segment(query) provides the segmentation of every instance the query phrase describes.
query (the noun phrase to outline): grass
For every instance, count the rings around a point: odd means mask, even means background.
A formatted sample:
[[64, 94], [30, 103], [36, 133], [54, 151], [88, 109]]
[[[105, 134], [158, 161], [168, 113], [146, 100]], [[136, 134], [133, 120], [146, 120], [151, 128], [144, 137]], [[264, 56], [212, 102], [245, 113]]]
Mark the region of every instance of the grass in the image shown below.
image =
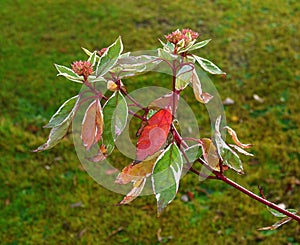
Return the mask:
[[[85, 58], [79, 47], [98, 49], [109, 45], [121, 34], [126, 50], [147, 50], [159, 46], [157, 39], [178, 28], [189, 27], [201, 33], [201, 39], [213, 38], [212, 43], [198, 53], [213, 61], [229, 74], [227, 80], [211, 76], [223, 100], [230, 96], [236, 103], [225, 108], [228, 123], [239, 132], [240, 138], [255, 144], [255, 158], [251, 160], [244, 158], [246, 175], [241, 177], [229, 172], [230, 177], [257, 193], [257, 184], [261, 185], [269, 199], [277, 203], [283, 202], [289, 207], [299, 209], [299, 185], [300, 167], [299, 162], [300, 132], [299, 85], [300, 81], [299, 64], [299, 17], [300, 5], [298, 1], [190, 1], [185, 3], [181, 1], [97, 1], [86, 0], [74, 1], [59, 0], [53, 1], [3, 1], [1, 2], [0, 69], [0, 157], [1, 170], [0, 175], [0, 239], [2, 244], [154, 244], [158, 243], [156, 234], [160, 228], [164, 243], [173, 244], [299, 244], [300, 236], [299, 226], [294, 221], [276, 231], [260, 232], [256, 228], [273, 224], [277, 220], [269, 214], [263, 205], [256, 203], [230, 187], [215, 181], [199, 182], [195, 176], [187, 175], [182, 181], [178, 196], [160, 218], [156, 218], [156, 204], [153, 196], [140, 197], [130, 205], [119, 207], [114, 206], [122, 197], [99, 186], [83, 169], [77, 157], [70, 136], [52, 150], [37, 154], [29, 152], [45, 141], [48, 131], [41, 128], [63, 101], [79, 91], [80, 86], [57, 77], [53, 63], [69, 65], [72, 61]], [[127, 81], [129, 90], [133, 90], [152, 82], [149, 78], [140, 78], [140, 83]], [[194, 192], [195, 198], [192, 202], [183, 203], [179, 197], [188, 191]], [[253, 94], [257, 94], [264, 99], [264, 104], [253, 100]], [[199, 111], [198, 104], [191, 104], [194, 110]], [[158, 76], [153, 84], [160, 83]], [[199, 118], [200, 123], [208, 122]]]

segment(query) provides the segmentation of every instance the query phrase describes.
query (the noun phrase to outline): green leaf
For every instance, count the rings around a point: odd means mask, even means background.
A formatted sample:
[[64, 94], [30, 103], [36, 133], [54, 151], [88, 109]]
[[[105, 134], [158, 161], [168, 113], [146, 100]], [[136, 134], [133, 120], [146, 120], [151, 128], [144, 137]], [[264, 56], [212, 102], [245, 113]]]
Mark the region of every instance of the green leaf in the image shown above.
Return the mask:
[[190, 65], [183, 65], [178, 72], [176, 76], [175, 88], [178, 90], [182, 90], [188, 85], [191, 80], [193, 73], [193, 67]]
[[116, 93], [118, 92], [115, 92], [106, 102], [104, 105], [103, 109], [104, 127], [103, 135], [102, 136], [103, 140], [103, 144], [105, 145], [107, 152], [108, 156], [113, 151], [114, 147], [114, 140], [112, 128], [113, 124], [113, 120], [112, 120], [115, 108], [116, 108]]
[[157, 201], [158, 211], [159, 215], [167, 205], [172, 202], [176, 195], [179, 187], [179, 183], [182, 171], [183, 163], [180, 151], [177, 146], [178, 145], [174, 144], [170, 144], [158, 158], [155, 163], [153, 170], [152, 177], [151, 175], [153, 190]]
[[173, 53], [175, 48], [175, 45], [174, 44], [169, 42], [165, 43], [159, 39], [160, 43], [162, 44], [163, 48], [166, 52]]
[[113, 116], [114, 118], [114, 139], [116, 140], [117, 137], [121, 134], [125, 127], [127, 123], [128, 113], [128, 108], [127, 103], [123, 95], [119, 92], [118, 91], [117, 98], [117, 106]]
[[210, 61], [201, 57], [194, 55], [193, 56], [202, 68], [206, 71], [212, 74], [227, 74], [220, 69], [220, 68]]
[[105, 78], [101, 77], [97, 77], [93, 75], [89, 75], [91, 76], [88, 76], [88, 82], [92, 83], [99, 82], [106, 82], [107, 80]]
[[[268, 211], [273, 215], [276, 217], [282, 218], [287, 217], [285, 214], [283, 214], [276, 210], [271, 208], [268, 206], [267, 207]], [[288, 211], [294, 214], [297, 214], [298, 212], [297, 210], [293, 209], [285, 209]]]
[[227, 143], [225, 143], [220, 150], [219, 155], [220, 153], [223, 160], [223, 164], [224, 164], [231, 168], [240, 174], [244, 174], [243, 169], [242, 163], [238, 155], [225, 144]]
[[175, 49], [175, 45], [173, 43], [167, 42], [165, 47], [163, 48], [165, 49], [171, 53], [173, 53]]
[[120, 59], [126, 58], [130, 56], [131, 52], [127, 52], [122, 54], [119, 56], [119, 60]]
[[172, 61], [177, 59], [179, 57], [176, 55], [174, 55], [169, 52], [164, 50], [164, 49], [159, 48], [158, 51], [158, 56], [168, 61]]
[[63, 123], [56, 127], [53, 127], [50, 132], [48, 139], [46, 143], [40, 146], [32, 152], [36, 152], [46, 150], [51, 148], [55, 146], [67, 133], [69, 128], [72, 121], [72, 118], [68, 118], [68, 119], [63, 122]]
[[91, 56], [93, 52], [92, 52], [87, 49], [82, 47], [82, 50], [89, 56]]
[[[201, 145], [196, 144], [196, 145], [191, 146], [186, 149], [185, 150], [186, 157], [188, 158], [189, 163], [193, 164], [195, 161], [197, 159], [202, 156], [202, 150]], [[186, 161], [186, 159], [183, 155], [182, 157], [184, 160], [185, 163]]]
[[43, 126], [46, 128], [51, 128], [56, 127], [60, 125], [71, 116], [75, 109], [77, 105], [79, 100], [78, 99], [79, 96], [77, 95], [73, 97], [64, 102], [61, 106], [52, 117], [47, 125]]
[[83, 77], [82, 77], [78, 75], [71, 69], [64, 66], [55, 64], [55, 66], [58, 72], [60, 72], [56, 75], [59, 76], [63, 76], [69, 80], [70, 80], [74, 82], [81, 83], [83, 83]]
[[126, 101], [122, 94], [118, 92], [115, 92], [104, 105], [103, 111], [104, 123], [104, 131], [102, 136], [103, 138], [103, 143], [105, 146], [107, 150], [107, 154], [110, 155], [114, 148], [114, 143], [117, 138], [121, 133], [125, 127], [127, 122], [128, 114], [128, 109]]
[[117, 64], [111, 71], [117, 74], [119, 78], [123, 78], [133, 76], [139, 73], [153, 70], [158, 64], [162, 62], [160, 59], [159, 61], [157, 56], [145, 55], [142, 55], [138, 56], [131, 56], [123, 57], [119, 59]]
[[99, 57], [97, 55], [97, 51], [94, 51], [90, 56], [88, 60], [88, 63], [89, 61], [92, 65], [93, 67], [95, 65], [97, 60]]
[[194, 41], [189, 42], [187, 46], [185, 47], [179, 47], [177, 50], [178, 53], [183, 53], [189, 51], [190, 49], [196, 41], [197, 40], [192, 40]]
[[215, 126], [215, 134], [214, 139], [217, 149], [219, 156], [223, 162], [223, 164], [227, 165], [230, 168], [236, 171], [237, 173], [242, 174], [244, 173], [242, 163], [239, 157], [236, 152], [233, 151], [226, 143], [222, 138], [222, 136], [220, 132], [220, 128], [221, 116], [219, 116], [216, 121]]
[[191, 48], [189, 48], [189, 52], [190, 51], [194, 50], [199, 49], [207, 45], [211, 40], [212, 39], [207, 39], [209, 40], [203, 40], [205, 41], [198, 42], [194, 44], [193, 44]]
[[121, 37], [119, 37], [112, 45], [108, 47], [105, 53], [101, 56], [99, 61], [97, 65], [96, 72], [96, 76], [102, 76], [106, 74], [116, 63], [119, 57], [123, 50], [123, 45], [121, 39]]

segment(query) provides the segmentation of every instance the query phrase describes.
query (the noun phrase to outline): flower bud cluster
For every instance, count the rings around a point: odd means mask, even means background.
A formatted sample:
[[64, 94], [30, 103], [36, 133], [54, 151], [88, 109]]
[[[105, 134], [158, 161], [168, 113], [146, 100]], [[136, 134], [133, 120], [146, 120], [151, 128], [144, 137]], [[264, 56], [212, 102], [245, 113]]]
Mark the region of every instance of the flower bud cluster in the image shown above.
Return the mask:
[[85, 79], [90, 75], [93, 73], [93, 68], [91, 63], [87, 61], [74, 61], [72, 65], [72, 69], [78, 76], [83, 75]]
[[165, 37], [169, 42], [174, 44], [177, 47], [185, 48], [187, 45], [197, 39], [199, 35], [198, 33], [193, 31], [190, 29], [182, 29], [181, 32], [178, 28], [177, 30], [165, 36]]

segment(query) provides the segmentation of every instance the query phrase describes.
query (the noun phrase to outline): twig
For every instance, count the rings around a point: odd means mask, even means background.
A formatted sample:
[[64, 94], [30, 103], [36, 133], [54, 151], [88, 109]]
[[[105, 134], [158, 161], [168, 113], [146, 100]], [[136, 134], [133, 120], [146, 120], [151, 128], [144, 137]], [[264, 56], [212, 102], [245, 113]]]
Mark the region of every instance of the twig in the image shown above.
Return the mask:
[[[213, 174], [215, 174], [216, 178], [230, 185], [236, 189], [240, 191], [253, 199], [281, 213], [295, 220], [299, 223], [300, 223], [300, 217], [288, 211], [269, 201], [264, 198], [257, 195], [240, 185], [228, 178], [224, 175], [217, 171], [213, 171]], [[192, 172], [198, 175], [199, 175], [197, 172], [193, 171], [190, 172]]]

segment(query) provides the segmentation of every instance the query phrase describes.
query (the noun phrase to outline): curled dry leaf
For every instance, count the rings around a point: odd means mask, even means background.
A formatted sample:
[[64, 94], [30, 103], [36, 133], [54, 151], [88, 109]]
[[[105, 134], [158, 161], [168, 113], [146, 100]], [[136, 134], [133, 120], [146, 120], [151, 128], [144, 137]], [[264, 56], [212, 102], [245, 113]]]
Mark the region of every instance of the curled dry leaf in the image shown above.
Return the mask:
[[194, 68], [193, 73], [191, 79], [194, 93], [196, 100], [204, 104], [209, 102], [213, 97], [213, 96], [208, 93], [204, 93], [202, 90], [201, 82], [200, 81], [195, 69]]
[[236, 145], [242, 148], [249, 148], [253, 146], [252, 144], [244, 144], [240, 142], [235, 131], [231, 128], [229, 126], [225, 126], [224, 129], [227, 129], [227, 131], [232, 138]]
[[262, 231], [265, 230], [274, 230], [287, 223], [293, 219], [289, 217], [286, 217], [284, 218], [272, 225], [267, 227], [259, 228], [258, 230]]
[[131, 182], [133, 182], [133, 187], [131, 190], [124, 198], [120, 203], [121, 204], [126, 204], [134, 200], [142, 191], [146, 182], [146, 179], [152, 172], [153, 167], [155, 162], [157, 158], [161, 153], [163, 151], [159, 151], [154, 154], [154, 155], [149, 157], [144, 161], [137, 164], [132, 163], [128, 166], [123, 169], [122, 171], [117, 177], [115, 182], [118, 184], [127, 184]]
[[233, 144], [229, 144], [231, 148], [232, 147], [233, 148], [240, 153], [245, 155], [248, 156], [254, 156], [254, 155], [244, 150], [238, 146]]
[[172, 113], [168, 110], [162, 109], [157, 112], [149, 119], [147, 124], [144, 128], [138, 140], [137, 145], [136, 162], [145, 160], [147, 157], [152, 155], [159, 150], [163, 146], [167, 139], [170, 130], [170, 126], [172, 122]]
[[98, 142], [101, 138], [103, 131], [104, 124], [103, 123], [103, 115], [101, 105], [99, 99], [96, 99], [90, 104], [85, 113], [84, 118], [82, 122], [81, 138], [86, 149], [88, 150], [92, 147], [91, 146]]

